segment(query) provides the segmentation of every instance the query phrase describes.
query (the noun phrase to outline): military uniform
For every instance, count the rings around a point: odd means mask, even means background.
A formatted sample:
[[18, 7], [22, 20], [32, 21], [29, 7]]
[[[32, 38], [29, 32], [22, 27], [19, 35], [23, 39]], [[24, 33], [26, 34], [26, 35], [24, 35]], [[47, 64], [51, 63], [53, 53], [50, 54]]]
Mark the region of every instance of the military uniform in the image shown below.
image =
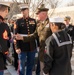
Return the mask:
[[[44, 56], [44, 63], [45, 65], [43, 70], [45, 74], [49, 73], [49, 75], [71, 75], [72, 72], [71, 67], [71, 63], [72, 51], [73, 45], [70, 35], [68, 35], [64, 30], [60, 30], [62, 29], [58, 27], [62, 26], [61, 22], [62, 23], [63, 23], [63, 19], [61, 18], [52, 18], [51, 20], [50, 18], [50, 22], [53, 23], [49, 26], [51, 26], [51, 30], [53, 31], [53, 32], [52, 36], [47, 38], [46, 42], [46, 46], [45, 49], [46, 47], [46, 52]], [[59, 29], [56, 28], [54, 27], [57, 26], [58, 28]], [[55, 31], [53, 30], [52, 29], [55, 28]]]
[[71, 75], [72, 71], [71, 66], [71, 61], [70, 60], [72, 56], [72, 49], [73, 47], [71, 38], [69, 38], [68, 34], [64, 31], [60, 31], [56, 33], [53, 33], [51, 37], [49, 37], [46, 41], [46, 50], [47, 48], [46, 52], [47, 50], [47, 55], [44, 56], [44, 60], [45, 64], [43, 71], [44, 69], [44, 73], [47, 73], [45, 74], [49, 73], [49, 75]]
[[[27, 35], [34, 33], [34, 32], [36, 28], [36, 23], [35, 19], [33, 19], [29, 17], [25, 19], [23, 18], [18, 19], [16, 23], [17, 25], [17, 33]], [[24, 42], [20, 40], [18, 41], [17, 42], [17, 47], [21, 49], [21, 51], [26, 52], [32, 51], [36, 49], [36, 43], [34, 38], [33, 40], [27, 41], [29, 42]]]
[[[37, 40], [33, 39], [26, 42], [21, 41], [23, 40], [17, 40], [17, 49], [18, 47], [21, 51], [21, 52], [18, 56], [19, 61], [20, 61], [19, 65], [20, 65], [19, 75], [24, 75], [26, 71], [26, 75], [32, 75], [32, 71], [34, 64], [35, 55], [36, 51], [36, 41]], [[23, 16], [23, 17], [17, 20], [16, 23], [16, 33], [18, 33], [22, 35], [29, 35], [33, 33], [34, 33], [34, 32], [36, 29], [36, 20], [32, 18], [30, 18], [28, 14], [29, 14], [28, 11], [29, 13], [29, 8], [27, 4], [23, 4], [19, 5], [21, 6], [20, 10], [21, 8], [21, 12], [23, 12], [24, 12], [28, 15], [27, 16], [23, 13]], [[27, 69], [25, 71], [25, 61], [27, 64], [26, 65]], [[24, 14], [26, 16], [25, 18], [24, 16]], [[28, 12], [26, 13], [25, 11], [26, 11]]]
[[[1, 26], [0, 33], [0, 70], [4, 70], [4, 59], [3, 61], [4, 58], [3, 57], [6, 51], [7, 53], [8, 49], [8, 41], [7, 37], [10, 36], [10, 32], [9, 28], [6, 23], [3, 22], [3, 18], [0, 16], [0, 18], [2, 21], [0, 23], [0, 28]], [[2, 19], [1, 19], [1, 18], [2, 18]]]
[[[9, 4], [4, 2], [0, 2], [0, 75], [3, 75], [4, 73], [4, 63], [5, 65], [4, 60], [4, 54], [7, 54], [8, 49], [7, 42], [9, 33], [9, 29], [6, 23], [2, 22], [4, 21], [4, 19], [8, 13]], [[4, 12], [7, 11], [7, 13]]]
[[65, 26], [66, 24], [65, 30], [71, 37], [74, 42], [74, 26], [71, 24], [69, 24], [71, 18], [68, 16], [67, 15], [64, 19], [65, 23], [66, 22]]
[[74, 26], [70, 24], [69, 25], [69, 26], [65, 28], [65, 30], [71, 37], [74, 42]]

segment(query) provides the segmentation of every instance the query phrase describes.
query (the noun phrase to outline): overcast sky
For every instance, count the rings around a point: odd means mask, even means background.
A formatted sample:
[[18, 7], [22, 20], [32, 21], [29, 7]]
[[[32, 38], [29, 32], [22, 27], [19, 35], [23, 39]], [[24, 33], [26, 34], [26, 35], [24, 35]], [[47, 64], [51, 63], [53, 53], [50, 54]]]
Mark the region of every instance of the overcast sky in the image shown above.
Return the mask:
[[[62, 0], [62, 1], [59, 7], [64, 6], [68, 3], [73, 2], [74, 4], [74, 0]], [[13, 1], [11, 0], [4, 0], [7, 1]], [[22, 0], [17, 0], [20, 1]], [[57, 0], [59, 1], [61, 0]], [[37, 0], [35, 0], [35, 1], [36, 1]]]

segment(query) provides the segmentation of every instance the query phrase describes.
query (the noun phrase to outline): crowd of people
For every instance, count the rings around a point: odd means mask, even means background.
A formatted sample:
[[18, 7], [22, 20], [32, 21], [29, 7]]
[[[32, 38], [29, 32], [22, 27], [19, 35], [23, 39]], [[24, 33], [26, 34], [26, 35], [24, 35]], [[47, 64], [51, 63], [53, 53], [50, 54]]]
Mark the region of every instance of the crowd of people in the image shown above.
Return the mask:
[[[49, 9], [44, 7], [46, 6], [43, 4], [38, 8], [37, 9], [36, 16], [37, 14], [37, 20], [29, 16], [29, 5], [27, 4], [20, 4], [20, 9], [23, 16], [23, 17], [20, 18], [14, 21], [12, 20], [11, 22], [7, 23], [6, 24], [5, 17], [6, 17], [8, 13], [9, 5], [5, 3], [0, 3], [0, 28], [1, 26], [0, 33], [0, 66], [0, 75], [3, 75], [4, 73], [5, 66], [6, 62], [6, 56], [8, 55], [9, 51], [10, 43], [12, 43], [12, 45], [14, 53], [14, 64], [15, 70], [19, 71], [18, 72], [18, 75], [32, 75], [32, 72], [35, 65], [35, 54], [38, 53], [37, 61], [36, 63], [37, 65], [35, 71], [36, 75], [70, 75], [72, 74], [71, 63], [72, 51], [73, 47], [74, 33], [74, 27], [70, 22], [71, 17], [70, 16], [66, 16], [65, 18], [58, 17], [54, 17], [50, 18], [48, 17], [48, 13]], [[25, 68], [26, 66], [26, 70]]]

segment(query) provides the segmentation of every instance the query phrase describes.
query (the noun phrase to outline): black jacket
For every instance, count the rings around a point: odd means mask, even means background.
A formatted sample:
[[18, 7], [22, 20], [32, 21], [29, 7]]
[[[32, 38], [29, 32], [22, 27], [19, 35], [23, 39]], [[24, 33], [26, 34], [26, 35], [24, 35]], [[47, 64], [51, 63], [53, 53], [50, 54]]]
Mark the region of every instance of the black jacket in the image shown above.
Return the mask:
[[70, 24], [69, 25], [69, 26], [65, 28], [65, 30], [71, 37], [74, 42], [74, 26]]
[[10, 35], [10, 31], [9, 28], [7, 24], [3, 22], [3, 19], [0, 15], [0, 70], [4, 70], [4, 64], [3, 55], [6, 54], [4, 53], [8, 51], [8, 41], [7, 37], [11, 36]]
[[71, 62], [72, 50], [73, 46], [71, 38], [65, 31], [60, 31], [56, 33], [53, 33], [51, 37], [49, 37], [46, 41], [46, 53], [44, 57], [44, 63], [45, 65], [43, 71], [44, 69], [44, 73], [49, 73], [49, 75], [71, 75], [72, 72], [71, 67]]
[[[17, 27], [16, 29], [16, 33], [29, 35], [30, 34], [34, 33], [34, 32], [36, 29], [36, 20], [32, 18], [28, 17], [30, 18], [23, 19], [25, 18], [18, 19], [16, 23]], [[27, 51], [34, 51], [36, 48], [36, 42], [34, 38], [33, 40], [27, 41], [29, 42], [24, 42], [21, 40], [17, 41], [17, 48], [18, 48], [22, 49], [20, 50], [24, 52]]]

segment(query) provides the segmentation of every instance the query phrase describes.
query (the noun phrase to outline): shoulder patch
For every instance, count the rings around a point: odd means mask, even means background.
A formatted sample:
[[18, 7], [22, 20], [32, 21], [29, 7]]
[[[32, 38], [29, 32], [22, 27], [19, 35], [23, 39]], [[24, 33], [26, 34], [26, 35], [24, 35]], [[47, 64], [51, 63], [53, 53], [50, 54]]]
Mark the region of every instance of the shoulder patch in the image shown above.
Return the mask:
[[35, 24], [35, 23], [34, 19], [33, 21], [29, 21], [29, 24]]

